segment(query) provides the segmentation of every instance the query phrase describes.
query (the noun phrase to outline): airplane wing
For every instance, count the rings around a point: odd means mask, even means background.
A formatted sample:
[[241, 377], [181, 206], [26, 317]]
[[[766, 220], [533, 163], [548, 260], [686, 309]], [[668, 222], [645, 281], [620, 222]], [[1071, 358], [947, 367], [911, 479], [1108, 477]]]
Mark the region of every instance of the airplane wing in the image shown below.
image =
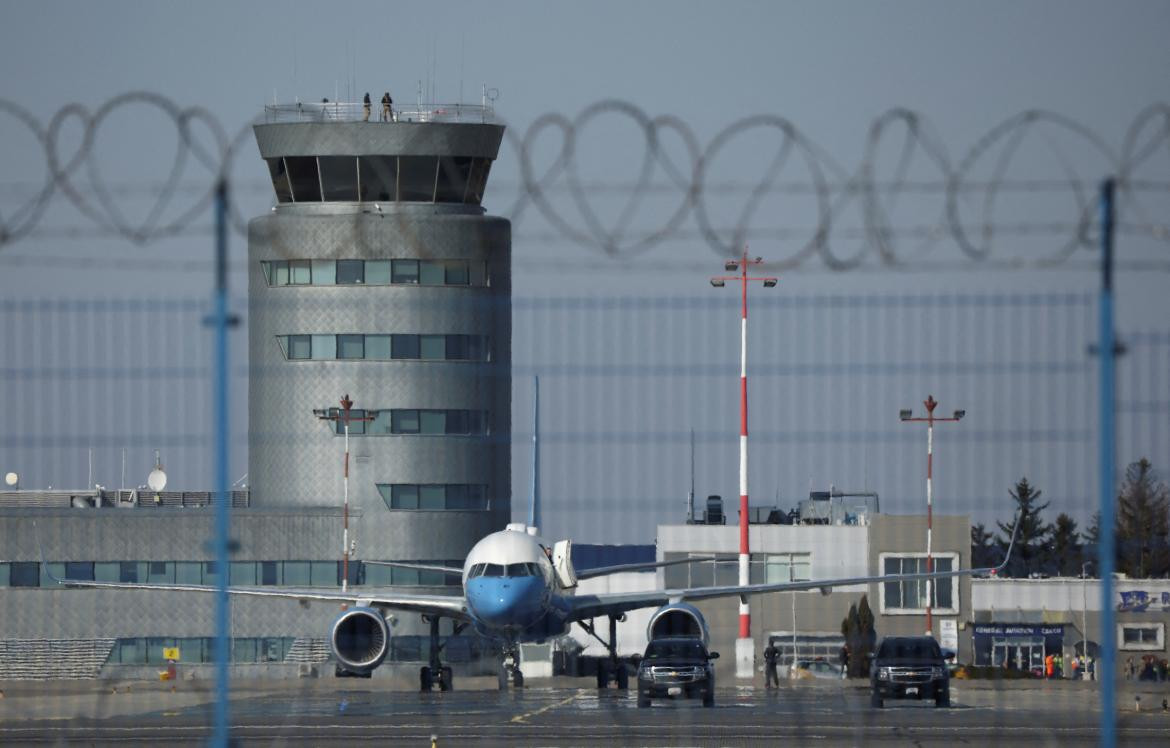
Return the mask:
[[463, 568], [436, 564], [427, 564], [397, 561], [373, 561], [367, 560], [362, 562], [367, 565], [385, 566], [427, 571], [440, 572], [457, 576], [461, 576], [463, 572]]
[[881, 575], [804, 581], [671, 589], [592, 595], [579, 595], [569, 599], [571, 607], [570, 620], [575, 621], [606, 615], [619, 615], [627, 611], [679, 602], [685, 602], [724, 597], [743, 597], [774, 592], [820, 590], [826, 595], [835, 587], [875, 583], [883, 583], [951, 578], [965, 576], [988, 576], [1001, 572], [1009, 561], [1020, 523], [1018, 516], [1012, 538], [1000, 565], [993, 567], [892, 575]]
[[[228, 594], [239, 596], [278, 598], [306, 601], [338, 602], [433, 615], [464, 621], [470, 621], [466, 600], [463, 596], [427, 595], [402, 594], [376, 588], [361, 588], [345, 593], [323, 589], [301, 588], [245, 587], [228, 587]], [[219, 588], [211, 585], [102, 582], [86, 580], [60, 579], [47, 572], [54, 581], [66, 587], [89, 588], [138, 589], [184, 592], [217, 593]]]
[[668, 566], [713, 560], [715, 556], [696, 555], [684, 559], [656, 562], [622, 564], [596, 568], [585, 571], [575, 572], [578, 580], [594, 578], [618, 573], [640, 571]]

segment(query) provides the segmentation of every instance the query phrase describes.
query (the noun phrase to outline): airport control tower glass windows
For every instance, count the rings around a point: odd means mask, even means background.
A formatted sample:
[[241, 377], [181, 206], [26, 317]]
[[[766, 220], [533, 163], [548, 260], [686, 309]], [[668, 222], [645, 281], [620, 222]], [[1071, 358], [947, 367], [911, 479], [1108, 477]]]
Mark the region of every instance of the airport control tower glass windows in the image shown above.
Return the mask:
[[392, 282], [398, 284], [417, 284], [419, 281], [419, 262], [416, 260], [392, 260]]
[[358, 156], [359, 168], [360, 192], [361, 200], [373, 202], [383, 201], [390, 202], [396, 200], [397, 171], [397, 158], [392, 156]]
[[473, 160], [468, 157], [439, 157], [437, 186], [435, 198], [437, 202], [464, 202]]
[[280, 157], [265, 159], [267, 163], [277, 199], [281, 203], [287, 203], [292, 201], [292, 193], [285, 167], [284, 160]]
[[284, 158], [287, 168], [294, 202], [321, 202], [321, 188], [316, 157], [289, 156]]
[[468, 182], [468, 186], [465, 198], [466, 203], [479, 205], [482, 201], [483, 194], [491, 165], [491, 159], [474, 159], [470, 173]]
[[311, 264], [312, 268], [312, 274], [311, 279], [312, 285], [334, 285], [336, 282], [336, 261], [330, 260], [313, 260]]
[[356, 202], [358, 198], [358, 169], [357, 160], [351, 156], [319, 156], [318, 158], [324, 201]]
[[477, 286], [482, 287], [489, 285], [485, 263], [465, 260], [437, 260], [389, 259], [383, 260], [285, 260], [261, 261], [262, 272], [269, 286], [309, 285], [317, 286], [350, 285], [377, 285]]
[[399, 201], [406, 202], [433, 202], [435, 198], [436, 181], [438, 174], [438, 158], [433, 156], [399, 156]]

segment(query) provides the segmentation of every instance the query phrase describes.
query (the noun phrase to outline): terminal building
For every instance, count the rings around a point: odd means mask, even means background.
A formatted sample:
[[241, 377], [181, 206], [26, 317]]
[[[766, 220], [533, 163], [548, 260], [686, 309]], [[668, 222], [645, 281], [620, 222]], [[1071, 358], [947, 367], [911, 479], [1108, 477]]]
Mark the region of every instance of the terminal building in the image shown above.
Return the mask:
[[[509, 221], [486, 215], [481, 199], [505, 130], [488, 106], [433, 106], [401, 109], [385, 121], [368, 121], [359, 103], [268, 106], [253, 129], [275, 191], [272, 211], [251, 221], [248, 228], [249, 490], [233, 493], [233, 555], [229, 570], [217, 569], [211, 553], [212, 499], [209, 493], [88, 490], [68, 492], [16, 491], [0, 494], [0, 677], [86, 676], [164, 663], [162, 648], [179, 646], [182, 664], [212, 662], [213, 608], [210, 598], [176, 592], [61, 589], [51, 576], [112, 581], [213, 584], [226, 572], [232, 584], [338, 587], [342, 576], [345, 424], [336, 418], [344, 395], [354, 402], [349, 430], [348, 526], [353, 559], [458, 563], [480, 537], [503, 528], [511, 516], [511, 238]], [[236, 598], [232, 607], [233, 661], [239, 674], [312, 666], [328, 658], [326, 636], [337, 606]], [[392, 586], [427, 593], [459, 593], [459, 578], [438, 573], [373, 565], [348, 563], [349, 585]], [[388, 665], [421, 660], [427, 630], [415, 615], [397, 619]], [[476, 638], [462, 635], [449, 644], [446, 656], [457, 666], [487, 655]]]

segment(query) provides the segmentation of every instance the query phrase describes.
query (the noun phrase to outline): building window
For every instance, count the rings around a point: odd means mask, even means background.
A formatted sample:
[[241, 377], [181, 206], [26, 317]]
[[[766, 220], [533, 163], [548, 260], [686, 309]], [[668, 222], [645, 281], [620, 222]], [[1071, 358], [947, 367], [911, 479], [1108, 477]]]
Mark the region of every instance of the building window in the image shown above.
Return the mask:
[[320, 169], [321, 181], [324, 192], [323, 199], [329, 201], [356, 202], [358, 198], [358, 168], [357, 159], [352, 156], [319, 156], [318, 160]]
[[[926, 607], [926, 580], [911, 580], [898, 582], [884, 582], [880, 584], [880, 611], [884, 614], [922, 614]], [[926, 553], [883, 553], [878, 556], [882, 575], [892, 575], [922, 573], [926, 572]], [[945, 614], [958, 614], [958, 578], [946, 578], [933, 580], [933, 599], [931, 607], [935, 612]], [[932, 554], [934, 571], [943, 572], [955, 570], [958, 565], [958, 553], [945, 553]]]
[[40, 587], [40, 566], [39, 562], [11, 562], [9, 565], [9, 585], [12, 587]]
[[489, 507], [486, 485], [477, 484], [375, 484], [388, 509], [399, 510], [486, 511]]
[[337, 359], [365, 359], [365, 351], [364, 336], [360, 335], [338, 335], [336, 343]]
[[[367, 430], [365, 421], [350, 421], [350, 435], [372, 434], [379, 435], [487, 435], [487, 420], [485, 411], [425, 409], [360, 410], [355, 409], [351, 411], [353, 418], [371, 416], [371, 427]], [[338, 418], [335, 423], [335, 434], [340, 435], [345, 434], [342, 420]], [[340, 412], [338, 408], [329, 408], [329, 416], [337, 416]], [[387, 430], [387, 412], [389, 417]]]
[[285, 346], [287, 358], [291, 360], [306, 360], [311, 358], [311, 336], [307, 335], [291, 335], [286, 337], [287, 341]]
[[1126, 623], [1117, 623], [1117, 639], [1121, 650], [1140, 651], [1150, 650], [1155, 651], [1162, 651], [1165, 647], [1165, 624], [1161, 622], [1151, 623]]
[[287, 203], [292, 201], [292, 195], [283, 159], [278, 157], [266, 159], [278, 202], [283, 203]]
[[378, 260], [336, 260], [306, 259], [261, 261], [261, 268], [268, 286], [310, 285], [315, 286], [350, 285], [387, 285], [488, 286], [486, 264], [481, 262], [473, 263], [467, 260], [418, 260], [414, 259]]
[[752, 554], [750, 558], [750, 583], [778, 583], [807, 581], [811, 579], [811, 553], [781, 553], [779, 554]]
[[364, 272], [365, 263], [361, 260], [338, 260], [336, 264], [336, 274], [335, 281], [337, 285], [354, 284], [363, 284], [365, 279]]
[[375, 202], [382, 201], [391, 202], [396, 200], [397, 186], [397, 158], [393, 156], [358, 156], [359, 167], [360, 195], [361, 200]]
[[295, 202], [321, 202], [321, 193], [317, 160], [314, 156], [289, 157], [284, 158], [291, 187], [292, 197]]

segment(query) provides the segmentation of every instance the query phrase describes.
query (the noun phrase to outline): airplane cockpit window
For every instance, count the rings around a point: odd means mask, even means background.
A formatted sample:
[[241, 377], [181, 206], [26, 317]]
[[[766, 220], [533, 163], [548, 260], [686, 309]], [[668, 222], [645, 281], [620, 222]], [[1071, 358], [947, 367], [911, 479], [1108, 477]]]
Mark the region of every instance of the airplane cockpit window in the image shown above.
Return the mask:
[[533, 565], [529, 563], [513, 563], [507, 565], [507, 576], [512, 577], [516, 577], [533, 576], [530, 567]]
[[484, 570], [482, 574], [483, 576], [496, 577], [502, 577], [507, 576], [505, 566], [500, 564], [493, 564], [489, 563], [484, 565]]
[[475, 578], [483, 575], [486, 564], [481, 563], [473, 565], [469, 573], [469, 578]]

